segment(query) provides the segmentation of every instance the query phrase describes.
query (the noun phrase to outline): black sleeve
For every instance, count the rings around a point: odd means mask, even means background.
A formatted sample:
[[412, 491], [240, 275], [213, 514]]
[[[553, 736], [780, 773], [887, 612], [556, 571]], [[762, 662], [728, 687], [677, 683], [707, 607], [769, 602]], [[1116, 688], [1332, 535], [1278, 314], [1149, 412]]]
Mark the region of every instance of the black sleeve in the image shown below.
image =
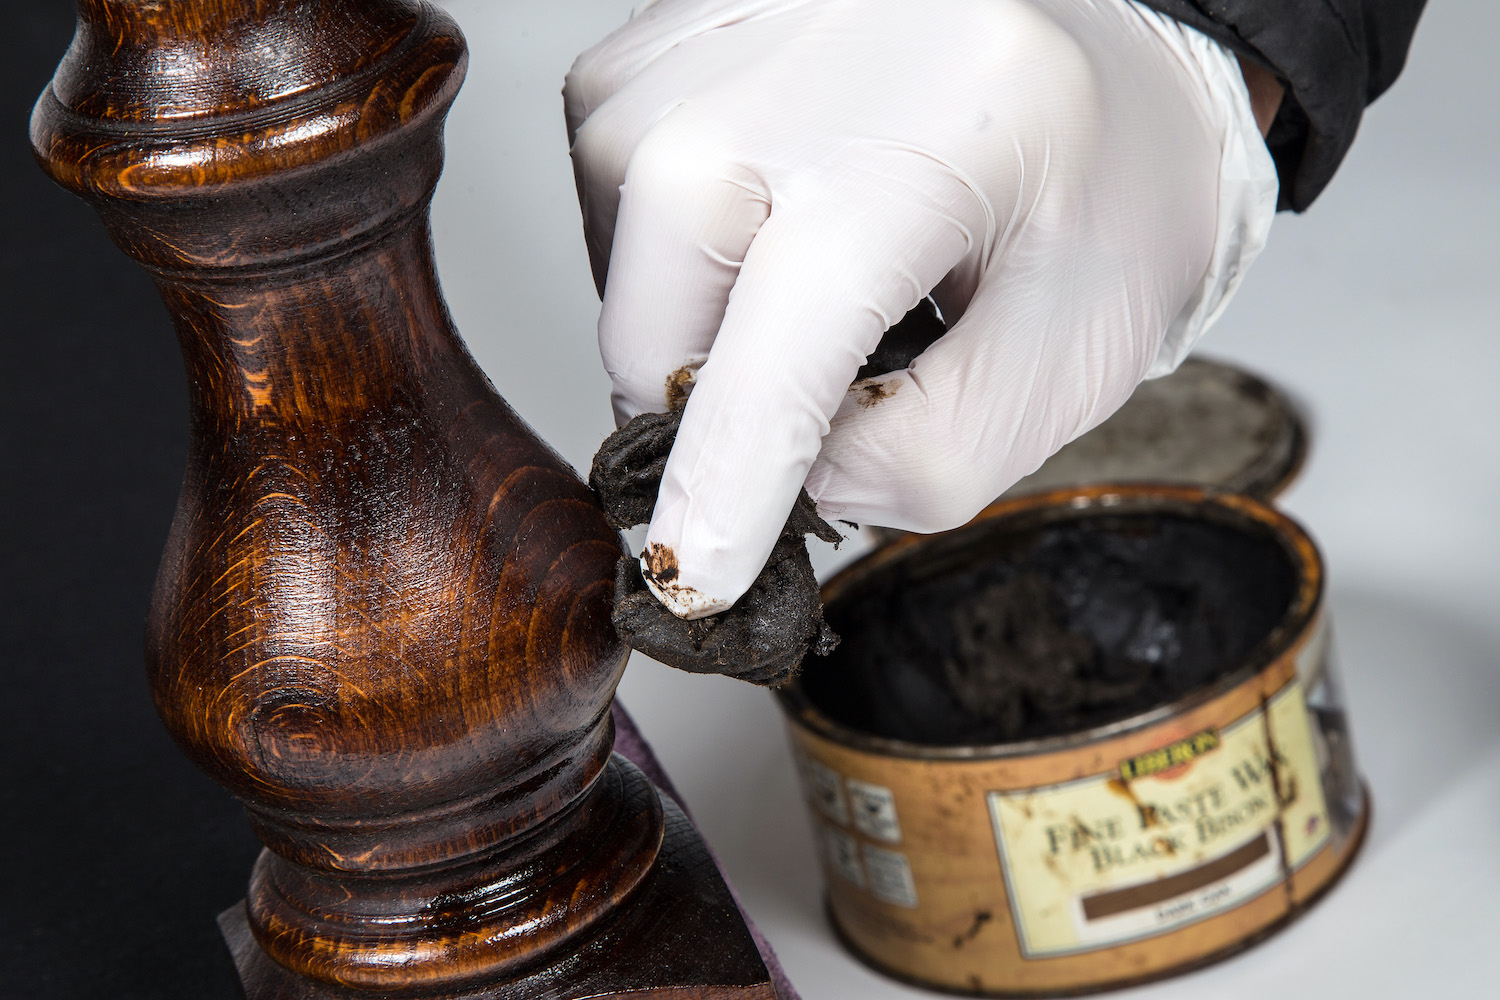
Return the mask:
[[1403, 67], [1425, 0], [1140, 0], [1146, 5], [1193, 27], [1274, 73], [1288, 90], [1267, 139], [1280, 176], [1280, 208], [1300, 211], [1308, 206], [1328, 183], [1353, 141], [1364, 107], [1388, 88]]

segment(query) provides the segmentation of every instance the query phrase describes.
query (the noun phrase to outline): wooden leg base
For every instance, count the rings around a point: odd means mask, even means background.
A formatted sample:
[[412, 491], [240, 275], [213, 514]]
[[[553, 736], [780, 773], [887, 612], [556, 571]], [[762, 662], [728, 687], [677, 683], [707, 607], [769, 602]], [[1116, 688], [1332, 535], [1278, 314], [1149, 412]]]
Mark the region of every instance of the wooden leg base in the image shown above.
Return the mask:
[[[565, 949], [559, 961], [538, 966], [525, 976], [455, 994], [403, 994], [417, 1000], [601, 1000], [628, 995], [629, 1000], [777, 1000], [777, 992], [745, 922], [696, 830], [671, 800], [663, 796], [667, 830], [655, 872], [625, 906], [602, 929], [575, 949]], [[220, 914], [218, 923], [235, 960], [246, 1000], [372, 1000], [376, 994], [323, 984], [295, 975], [268, 957], [251, 935], [243, 901]]]

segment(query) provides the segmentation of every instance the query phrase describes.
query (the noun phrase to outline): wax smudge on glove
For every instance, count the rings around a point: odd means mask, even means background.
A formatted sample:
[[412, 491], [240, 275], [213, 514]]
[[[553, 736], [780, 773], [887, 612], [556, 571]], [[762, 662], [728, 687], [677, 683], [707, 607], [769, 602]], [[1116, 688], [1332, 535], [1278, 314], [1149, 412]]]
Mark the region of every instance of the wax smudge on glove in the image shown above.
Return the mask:
[[[799, 496], [767, 562], [749, 590], [728, 611], [696, 620], [678, 619], [648, 591], [637, 559], [626, 556], [617, 565], [613, 624], [625, 643], [661, 662], [694, 673], [720, 673], [774, 688], [789, 681], [808, 652], [826, 656], [838, 644], [838, 637], [824, 622], [819, 591], [804, 540], [806, 533], [836, 544], [842, 536], [818, 516], [805, 490]], [[640, 414], [605, 440], [593, 462], [589, 481], [612, 525], [621, 530], [650, 522], [662, 474], [682, 415], [678, 412]], [[658, 587], [671, 588], [676, 575], [675, 555], [658, 545], [644, 554]]]

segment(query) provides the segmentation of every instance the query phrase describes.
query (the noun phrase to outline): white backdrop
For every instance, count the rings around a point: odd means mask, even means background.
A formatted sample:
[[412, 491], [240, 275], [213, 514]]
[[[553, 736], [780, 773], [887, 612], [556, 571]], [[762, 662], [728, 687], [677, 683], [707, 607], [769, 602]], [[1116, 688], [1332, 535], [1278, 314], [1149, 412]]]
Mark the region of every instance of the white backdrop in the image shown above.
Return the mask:
[[[1490, 997], [1500, 995], [1491, 970], [1500, 928], [1500, 411], [1500, 322], [1492, 273], [1500, 261], [1500, 133], [1494, 48], [1500, 33], [1500, 6], [1439, 2], [1425, 16], [1405, 76], [1367, 114], [1359, 140], [1334, 183], [1305, 217], [1279, 216], [1265, 253], [1222, 323], [1206, 337], [1205, 350], [1265, 373], [1300, 396], [1314, 415], [1314, 448], [1307, 468], [1283, 503], [1320, 541], [1331, 570], [1331, 595], [1359, 760], [1374, 791], [1375, 820], [1367, 845], [1348, 878], [1320, 905], [1286, 932], [1225, 964], [1117, 997], [1179, 998]], [[628, 17], [630, 0], [447, 0], [470, 40], [472, 66], [448, 125], [448, 166], [436, 197], [434, 219], [440, 274], [458, 326], [501, 392], [548, 441], [582, 469], [612, 424], [593, 334], [598, 305], [587, 268], [558, 94], [572, 57]], [[621, 691], [805, 1000], [876, 1000], [933, 996], [874, 975], [843, 953], [822, 921], [821, 880], [778, 712], [765, 692], [737, 682], [678, 673], [636, 656]], [[848, 544], [815, 557], [824, 572], [857, 552]]]

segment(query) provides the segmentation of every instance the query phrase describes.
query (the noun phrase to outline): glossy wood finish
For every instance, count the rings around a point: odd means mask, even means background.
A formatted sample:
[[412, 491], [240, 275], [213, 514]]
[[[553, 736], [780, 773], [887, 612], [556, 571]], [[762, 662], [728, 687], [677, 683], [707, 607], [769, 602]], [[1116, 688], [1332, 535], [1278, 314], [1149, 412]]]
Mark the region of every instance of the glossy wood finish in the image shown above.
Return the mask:
[[[666, 824], [658, 794], [631, 766], [611, 757], [610, 700], [626, 659], [608, 619], [614, 566], [623, 549], [583, 483], [496, 395], [455, 334], [436, 284], [426, 209], [442, 166], [442, 121], [462, 79], [467, 56], [458, 27], [432, 5], [394, 0], [80, 0], [78, 34], [32, 117], [32, 147], [53, 179], [93, 202], [118, 245], [152, 272], [175, 323], [190, 380], [192, 436], [188, 466], [148, 621], [147, 664], [159, 714], [184, 751], [243, 802], [266, 848], [254, 870], [245, 910], [256, 945], [296, 981], [425, 997], [484, 987], [487, 996], [544, 996], [508, 988], [544, 960], [561, 962], [606, 928], [654, 876]], [[765, 968], [730, 942], [717, 957]]]
[[[667, 829], [660, 863], [630, 906], [596, 933], [538, 966], [529, 966], [512, 979], [443, 995], [444, 1000], [594, 1000], [611, 997], [633, 1000], [778, 1000], [753, 941], [707, 851], [680, 810], [666, 799]], [[363, 994], [291, 975], [256, 946], [247, 924], [243, 906], [220, 916], [220, 924], [231, 947], [248, 995], [258, 1000], [358, 1000]]]

